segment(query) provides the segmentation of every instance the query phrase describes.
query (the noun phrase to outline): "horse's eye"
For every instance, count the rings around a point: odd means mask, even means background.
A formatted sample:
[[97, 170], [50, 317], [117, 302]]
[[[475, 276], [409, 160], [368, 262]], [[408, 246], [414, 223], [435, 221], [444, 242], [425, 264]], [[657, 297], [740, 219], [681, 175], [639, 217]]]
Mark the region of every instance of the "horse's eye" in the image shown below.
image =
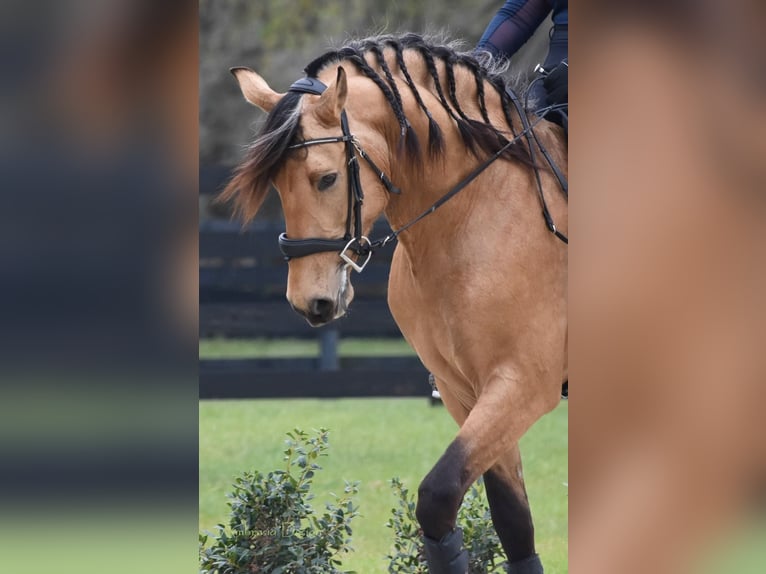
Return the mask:
[[331, 173], [333, 174], [328, 174], [321, 177], [317, 183], [317, 187], [319, 191], [325, 191], [334, 184], [337, 178], [337, 173]]

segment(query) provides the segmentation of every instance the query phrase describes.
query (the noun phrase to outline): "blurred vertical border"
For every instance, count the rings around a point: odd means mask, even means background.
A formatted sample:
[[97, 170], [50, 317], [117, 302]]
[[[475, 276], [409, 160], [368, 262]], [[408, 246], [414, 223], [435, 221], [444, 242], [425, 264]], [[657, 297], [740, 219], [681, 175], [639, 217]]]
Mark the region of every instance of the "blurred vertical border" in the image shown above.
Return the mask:
[[0, 3], [0, 530], [3, 572], [191, 572], [196, 568], [197, 425], [196, 334], [197, 322], [198, 6], [188, 0], [76, 0], [25, 2], [12, 0]]
[[766, 547], [763, 543], [766, 482], [766, 429], [763, 416], [766, 385], [766, 161], [766, 34], [766, 4], [747, 0], [609, 2], [584, 0], [572, 7], [570, 175], [571, 179], [570, 324], [570, 567], [572, 573], [753, 573], [766, 571]]

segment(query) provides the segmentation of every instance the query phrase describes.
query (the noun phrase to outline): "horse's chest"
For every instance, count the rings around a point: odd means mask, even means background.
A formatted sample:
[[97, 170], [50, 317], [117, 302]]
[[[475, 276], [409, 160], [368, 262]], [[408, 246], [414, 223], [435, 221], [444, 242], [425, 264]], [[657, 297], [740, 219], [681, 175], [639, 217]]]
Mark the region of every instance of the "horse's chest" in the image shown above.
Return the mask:
[[430, 356], [445, 356], [453, 344], [453, 338], [455, 327], [449, 319], [454, 316], [444, 312], [444, 307], [449, 306], [447, 302], [455, 295], [449, 285], [439, 285], [432, 280], [420, 279], [412, 271], [404, 257], [394, 257], [389, 284], [388, 302], [393, 316], [406, 340], [411, 344], [423, 361], [427, 363]]

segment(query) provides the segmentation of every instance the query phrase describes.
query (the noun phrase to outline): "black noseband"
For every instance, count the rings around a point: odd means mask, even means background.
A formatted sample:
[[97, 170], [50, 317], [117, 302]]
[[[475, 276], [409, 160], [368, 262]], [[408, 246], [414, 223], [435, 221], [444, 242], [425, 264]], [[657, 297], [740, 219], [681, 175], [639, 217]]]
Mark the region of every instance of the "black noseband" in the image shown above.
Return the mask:
[[298, 258], [322, 252], [341, 252], [349, 241], [346, 239], [324, 239], [320, 238], [300, 239], [289, 239], [285, 233], [281, 233], [278, 239], [280, 251], [287, 259]]

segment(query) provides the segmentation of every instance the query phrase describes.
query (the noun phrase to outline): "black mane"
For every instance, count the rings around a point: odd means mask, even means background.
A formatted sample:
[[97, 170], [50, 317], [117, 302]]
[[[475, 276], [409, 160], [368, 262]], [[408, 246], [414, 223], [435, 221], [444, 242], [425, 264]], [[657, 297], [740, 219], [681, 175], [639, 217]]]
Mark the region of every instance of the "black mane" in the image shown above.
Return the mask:
[[[382, 52], [389, 48], [394, 51], [398, 68], [419, 107], [429, 120], [428, 147], [430, 156], [436, 157], [444, 152], [444, 140], [441, 126], [436, 122], [411, 77], [404, 60], [404, 50], [418, 51], [433, 81], [436, 95], [441, 105], [456, 124], [464, 144], [470, 152], [478, 157], [480, 153], [493, 154], [506, 144], [513, 135], [513, 103], [506, 91], [506, 83], [502, 76], [477, 59], [477, 54], [457, 51], [450, 46], [432, 43], [418, 35], [409, 33], [399, 36], [387, 35], [352, 41], [341, 48], [329, 51], [309, 63], [304, 70], [308, 77], [317, 78], [320, 72], [331, 64], [350, 61], [365, 76], [374, 82], [383, 94], [400, 127], [398, 152], [417, 165], [422, 165], [421, 147], [417, 135], [405, 114], [401, 94]], [[300, 125], [299, 104], [303, 94], [288, 92], [270, 112], [243, 162], [222, 195], [223, 200], [239, 195], [239, 208], [246, 219], [254, 215], [273, 179], [283, 164], [289, 152], [288, 148], [299, 137]], [[472, 118], [465, 113], [457, 99], [455, 71], [457, 65], [469, 70], [475, 79], [480, 117]], [[492, 125], [489, 120], [485, 99], [485, 80], [500, 96], [506, 121], [511, 128], [512, 133]], [[531, 164], [528, 148], [522, 140], [506, 149], [503, 156]], [[442, 87], [443, 79], [438, 72], [436, 61], [443, 62], [446, 72], [447, 94]], [[371, 53], [382, 74], [377, 72], [364, 58]], [[248, 188], [253, 192], [250, 198], [241, 193]]]

